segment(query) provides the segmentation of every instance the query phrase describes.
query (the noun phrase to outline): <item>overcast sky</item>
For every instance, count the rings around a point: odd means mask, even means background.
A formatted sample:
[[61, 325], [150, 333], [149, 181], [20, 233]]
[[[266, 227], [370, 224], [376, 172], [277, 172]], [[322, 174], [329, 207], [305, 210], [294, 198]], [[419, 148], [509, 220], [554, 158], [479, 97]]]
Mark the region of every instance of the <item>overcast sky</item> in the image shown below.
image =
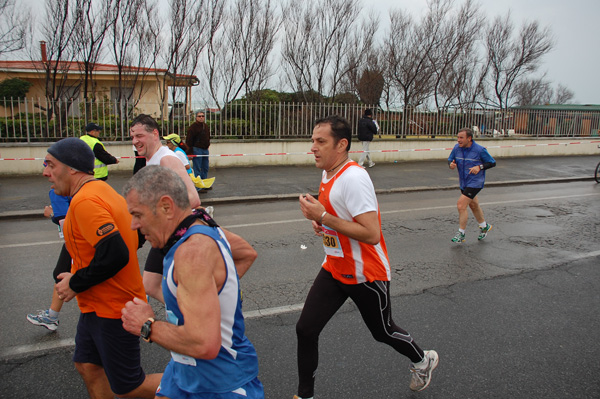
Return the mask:
[[[600, 104], [600, 42], [599, 26], [600, 22], [600, 0], [477, 0], [488, 19], [500, 15], [504, 15], [510, 10], [517, 29], [523, 21], [538, 20], [543, 27], [548, 26], [552, 29], [555, 41], [555, 48], [544, 57], [540, 73], [547, 73], [546, 78], [554, 83], [554, 87], [560, 83], [575, 93], [574, 102], [584, 104]], [[426, 9], [426, 0], [380, 0], [375, 2], [362, 0], [366, 10], [373, 5], [376, 12], [380, 12], [382, 25], [386, 25], [389, 8], [399, 8], [409, 10], [413, 16], [421, 16]], [[41, 12], [44, 8], [44, 0], [16, 0], [18, 4], [24, 3]], [[159, 0], [166, 4], [168, 0]], [[456, 0], [458, 5], [463, 0]]]

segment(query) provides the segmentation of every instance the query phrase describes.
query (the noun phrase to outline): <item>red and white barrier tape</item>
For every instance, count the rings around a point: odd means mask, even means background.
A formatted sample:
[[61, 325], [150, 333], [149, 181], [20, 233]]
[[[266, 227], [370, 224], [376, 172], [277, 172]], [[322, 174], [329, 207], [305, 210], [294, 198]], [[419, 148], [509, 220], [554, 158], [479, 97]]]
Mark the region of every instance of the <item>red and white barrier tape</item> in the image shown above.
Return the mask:
[[[529, 144], [515, 145], [506, 145], [486, 146], [487, 149], [524, 148], [525, 147], [551, 146], [570, 145], [592, 144], [596, 144], [600, 143], [600, 140], [593, 140], [591, 141], [581, 141], [569, 142], [547, 143]], [[312, 152], [276, 152], [274, 153], [247, 153], [225, 154], [211, 154], [207, 157], [232, 157], [255, 156], [275, 156], [298, 155], [312, 155]], [[431, 148], [409, 149], [372, 150], [368, 153], [391, 153], [410, 152], [433, 151], [451, 151], [454, 147], [446, 147], [444, 148]], [[23, 161], [44, 160], [44, 158], [0, 158], [0, 161]], [[124, 157], [115, 157], [121, 159], [133, 159], [137, 157], [134, 156], [128, 156]], [[207, 155], [189, 155], [188, 158], [200, 157], [204, 157]], [[363, 153], [365, 151], [351, 151], [348, 153], [357, 154]], [[137, 158], [144, 158], [139, 156]]]

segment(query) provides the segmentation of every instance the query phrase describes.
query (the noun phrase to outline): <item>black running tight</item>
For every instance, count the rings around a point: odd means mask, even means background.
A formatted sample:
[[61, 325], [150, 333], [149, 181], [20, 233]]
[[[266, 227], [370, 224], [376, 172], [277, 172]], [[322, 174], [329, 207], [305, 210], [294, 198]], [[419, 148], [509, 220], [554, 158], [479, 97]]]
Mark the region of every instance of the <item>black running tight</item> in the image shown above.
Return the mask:
[[351, 298], [358, 308], [365, 323], [376, 341], [388, 344], [398, 352], [406, 356], [414, 363], [420, 362], [423, 358], [424, 354], [422, 350], [413, 340], [409, 333], [397, 326], [392, 319], [389, 287], [390, 283], [386, 281], [377, 281], [353, 285], [344, 284], [336, 280], [325, 269], [321, 269], [310, 290], [296, 328], [298, 342], [297, 351], [299, 379], [298, 396], [307, 398], [314, 396], [314, 387], [315, 375], [318, 364], [318, 343], [320, 332], [348, 298]]

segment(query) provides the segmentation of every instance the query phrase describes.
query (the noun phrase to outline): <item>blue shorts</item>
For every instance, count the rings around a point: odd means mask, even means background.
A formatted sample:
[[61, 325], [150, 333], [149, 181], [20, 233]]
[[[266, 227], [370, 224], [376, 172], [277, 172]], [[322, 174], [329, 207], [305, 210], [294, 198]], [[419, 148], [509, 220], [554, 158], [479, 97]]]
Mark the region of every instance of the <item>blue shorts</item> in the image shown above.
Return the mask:
[[72, 360], [77, 363], [90, 363], [103, 367], [113, 392], [117, 395], [126, 394], [139, 387], [145, 381], [145, 375], [140, 362], [140, 345], [139, 338], [123, 329], [121, 319], [111, 319], [99, 317], [93, 312], [80, 314], [75, 341], [75, 351]]
[[241, 387], [232, 392], [220, 393], [212, 393], [208, 392], [196, 393], [192, 393], [181, 390], [175, 383], [171, 368], [168, 364], [166, 368], [156, 393], [156, 397], [163, 397], [183, 399], [264, 399], [264, 389], [261, 383], [257, 377], [252, 380]]

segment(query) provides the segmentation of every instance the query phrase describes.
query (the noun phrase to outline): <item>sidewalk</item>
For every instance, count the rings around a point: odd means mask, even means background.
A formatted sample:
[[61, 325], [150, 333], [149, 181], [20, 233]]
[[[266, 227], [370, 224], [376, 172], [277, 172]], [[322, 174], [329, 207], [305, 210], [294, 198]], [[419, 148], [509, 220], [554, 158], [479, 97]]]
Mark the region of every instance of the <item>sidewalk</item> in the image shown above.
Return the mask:
[[[216, 177], [212, 190], [201, 193], [200, 197], [204, 206], [239, 202], [296, 199], [300, 193], [317, 193], [322, 171], [312, 166], [271, 166], [212, 168], [209, 172], [209, 177]], [[581, 180], [593, 180], [594, 169], [600, 158], [596, 156], [568, 156], [557, 157], [499, 158], [496, 167], [486, 172], [486, 186], [529, 184]], [[458, 178], [456, 172], [449, 170], [445, 161], [420, 161], [416, 162], [381, 163], [368, 170], [378, 194], [393, 192], [446, 189], [458, 189]], [[0, 219], [31, 217], [42, 217], [43, 207], [49, 203], [48, 192], [51, 184], [42, 176], [40, 167], [40, 174], [35, 176], [0, 177]], [[120, 192], [132, 173], [114, 172], [109, 174], [108, 183]]]

